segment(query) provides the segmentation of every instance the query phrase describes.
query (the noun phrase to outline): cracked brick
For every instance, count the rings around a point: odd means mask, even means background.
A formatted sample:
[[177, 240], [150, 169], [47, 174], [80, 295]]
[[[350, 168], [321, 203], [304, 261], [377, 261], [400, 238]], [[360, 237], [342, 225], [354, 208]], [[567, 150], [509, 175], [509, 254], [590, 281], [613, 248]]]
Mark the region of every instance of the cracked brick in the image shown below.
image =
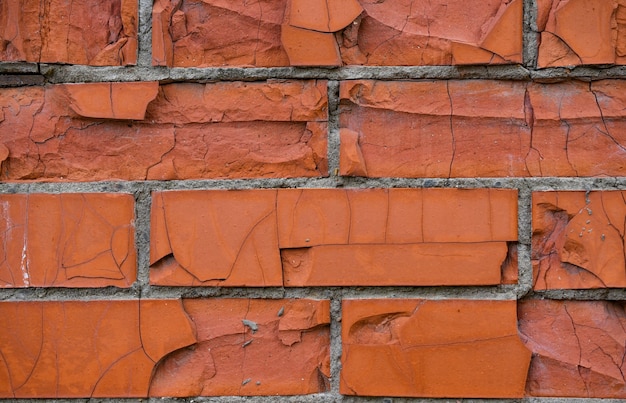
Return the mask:
[[[158, 364], [151, 384], [150, 395], [179, 397], [204, 396], [297, 395], [326, 392], [329, 388], [330, 366], [329, 348], [330, 334], [330, 312], [328, 300], [262, 300], [237, 299], [183, 299], [184, 308], [197, 328], [197, 343], [168, 356]], [[255, 326], [255, 331], [245, 325], [244, 321]]]
[[342, 369], [340, 383], [340, 392], [345, 395], [468, 398], [510, 398], [523, 396], [531, 353], [521, 342], [517, 329], [516, 301], [508, 301], [377, 299], [362, 300], [344, 300], [342, 306]]
[[603, 301], [576, 301], [528, 300], [520, 303], [518, 311], [520, 332], [522, 340], [533, 353], [526, 389], [529, 396], [593, 398], [626, 398], [626, 382], [624, 377], [626, 348], [626, 319], [623, 302]]
[[127, 0], [110, 0], [93, 3], [78, 1], [45, 0], [20, 0], [0, 3], [0, 61], [21, 61], [45, 63], [65, 63], [101, 66], [117, 66], [132, 65], [136, 63], [138, 43], [137, 39], [138, 7], [137, 1]]
[[132, 195], [116, 194], [8, 194], [0, 196], [0, 287], [98, 287], [113, 286], [125, 288], [130, 287], [136, 280], [136, 255], [134, 241], [134, 204]]
[[153, 370], [159, 361], [172, 352], [196, 342], [194, 325], [187, 316], [180, 300], [136, 300], [130, 301], [116, 300], [112, 301], [88, 301], [0, 302], [0, 324], [3, 330], [0, 334], [0, 396], [4, 398], [34, 398], [147, 397]]
[[[30, 180], [73, 181], [175, 179], [282, 177], [305, 177], [326, 175], [327, 102], [326, 83], [322, 81], [274, 81], [259, 83], [170, 84], [160, 86], [155, 99], [148, 103], [144, 120], [120, 121], [124, 118], [138, 119], [143, 112], [135, 104], [128, 106], [124, 92], [134, 93], [133, 87], [146, 85], [153, 91], [154, 83], [97, 84], [98, 88], [113, 96], [112, 106], [120, 110], [108, 110], [106, 101], [94, 106], [87, 101], [78, 106], [67, 91], [90, 87], [62, 85], [8, 89], [0, 93], [0, 108], [4, 119], [0, 121], [0, 129], [5, 135], [1, 141], [10, 153], [0, 167], [0, 178], [5, 181]], [[79, 116], [83, 114], [99, 117]]]
[[[626, 123], [625, 104], [626, 80], [605, 80], [589, 83], [574, 81], [550, 84], [482, 80], [398, 82], [356, 80], [342, 82], [340, 86], [340, 172], [345, 175], [377, 177], [471, 177], [620, 176], [625, 174], [626, 140], [623, 135]], [[421, 103], [413, 102], [418, 97], [429, 101]]]
[[619, 0], [544, 0], [538, 3], [538, 27], [541, 34], [541, 39], [538, 51], [538, 67], [542, 68], [562, 66], [573, 66], [585, 64], [626, 64], [626, 55], [624, 48], [626, 33], [626, 24], [623, 16], [626, 11], [626, 4]]
[[532, 258], [535, 289], [576, 289], [618, 287], [626, 287], [626, 248], [624, 239], [626, 212], [626, 193], [618, 191], [584, 192], [533, 192], [533, 217]]

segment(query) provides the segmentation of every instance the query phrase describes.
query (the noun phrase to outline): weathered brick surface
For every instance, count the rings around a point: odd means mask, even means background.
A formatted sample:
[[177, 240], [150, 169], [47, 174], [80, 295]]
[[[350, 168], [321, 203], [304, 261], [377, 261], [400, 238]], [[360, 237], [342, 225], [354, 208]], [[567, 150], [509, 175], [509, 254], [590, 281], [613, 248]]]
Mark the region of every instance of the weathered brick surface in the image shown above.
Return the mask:
[[182, 301], [184, 308], [196, 327], [198, 341], [192, 348], [182, 349], [168, 356], [158, 364], [150, 389], [150, 396], [285, 395], [297, 395], [324, 392], [328, 390], [330, 373], [329, 340], [329, 301], [297, 300], [198, 299]]
[[[552, 84], [480, 80], [416, 82], [355, 81], [341, 82], [341, 158], [340, 172], [345, 175], [380, 177], [472, 177], [583, 176], [624, 175], [626, 171], [626, 154], [623, 147], [626, 124], [626, 80], [606, 80], [589, 83], [571, 82]], [[426, 96], [429, 102], [414, 102]]]
[[[308, 81], [286, 82], [191, 84], [173, 84], [161, 86], [155, 100], [149, 103], [144, 120], [124, 121], [119, 119], [137, 119], [143, 112], [136, 105], [152, 91], [152, 84], [146, 83], [147, 89], [136, 83], [87, 85], [79, 97], [81, 85], [58, 85], [43, 87], [6, 89], [0, 93], [2, 143], [10, 152], [0, 169], [0, 179], [5, 180], [60, 180], [71, 181], [214, 178], [281, 177], [321, 176], [327, 173], [326, 153], [327, 101], [325, 82]], [[89, 105], [89, 97], [84, 98], [84, 92], [95, 91], [94, 87], [114, 97], [109, 111], [106, 102]]]
[[0, 61], [23, 61], [34, 62], [83, 64], [99, 66], [110, 65], [128, 65], [135, 64], [137, 57], [137, 46], [138, 2], [131, 0], [110, 0], [94, 2], [57, 0], [13, 0], [0, 3]]
[[549, 396], [605, 398], [626, 398], [626, 382], [624, 378], [626, 346], [626, 319], [623, 302], [597, 301], [574, 301], [531, 300], [520, 303], [519, 316], [521, 337], [527, 347], [534, 352], [528, 377], [527, 393], [533, 396]]
[[405, 0], [380, 2], [367, 0], [355, 1], [259, 1], [254, 6], [219, 0], [158, 0], [153, 6], [153, 64], [172, 66], [214, 66], [361, 65], [407, 65], [496, 64], [521, 62], [522, 40], [522, 0], [467, 1], [453, 4], [440, 0], [417, 5]]
[[622, 0], [542, 0], [537, 3], [538, 7], [538, 28], [541, 33], [541, 41], [539, 49], [538, 67], [569, 66], [584, 64], [626, 64], [626, 3]]
[[532, 251], [534, 283], [535, 289], [626, 287], [626, 269], [624, 236], [626, 215], [626, 193], [617, 191], [597, 192], [537, 192], [533, 194], [533, 228]]
[[146, 397], [148, 393], [152, 372], [157, 362], [171, 352], [196, 343], [194, 326], [187, 316], [180, 301], [174, 300], [118, 300], [114, 301], [90, 301], [0, 302], [0, 325], [3, 330], [0, 335], [0, 398]]
[[107, 286], [130, 287], [136, 278], [136, 255], [134, 239], [134, 204], [132, 195], [116, 194], [2, 194], [0, 198], [0, 287], [100, 287]]
[[159, 192], [154, 194], [151, 223], [151, 283], [159, 285], [287, 286], [352, 285], [471, 285], [500, 284], [507, 252], [507, 243], [517, 240], [517, 196], [515, 191], [490, 189], [463, 190], [443, 189], [382, 189], [360, 190], [318, 189], [280, 189], [269, 190]]
[[472, 397], [485, 398], [522, 397], [531, 354], [520, 341], [517, 331], [516, 301], [420, 300], [371, 299], [367, 300], [344, 300], [342, 311], [342, 354], [341, 393], [349, 395], [439, 397]]

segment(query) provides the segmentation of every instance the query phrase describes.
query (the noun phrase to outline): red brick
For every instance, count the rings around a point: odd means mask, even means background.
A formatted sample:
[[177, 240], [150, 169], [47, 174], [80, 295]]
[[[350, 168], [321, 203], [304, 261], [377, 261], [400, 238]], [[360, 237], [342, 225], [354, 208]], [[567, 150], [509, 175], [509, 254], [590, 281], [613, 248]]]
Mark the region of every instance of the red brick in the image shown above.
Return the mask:
[[619, 0], [567, 0], [563, 1], [549, 0], [544, 0], [538, 3], [539, 11], [538, 27], [541, 34], [541, 39], [539, 50], [538, 67], [572, 66], [583, 64], [626, 64], [626, 20], [624, 16], [626, 12], [626, 4]]
[[[341, 147], [340, 174], [345, 175], [365, 175], [373, 177], [474, 177], [579, 176], [623, 176], [626, 172], [626, 153], [623, 147], [626, 124], [626, 80], [607, 80], [590, 83], [572, 82], [549, 84], [478, 80], [461, 81], [412, 82], [351, 81], [341, 82]], [[414, 99], [428, 95], [428, 103], [415, 103]], [[397, 135], [388, 136], [390, 131]]]
[[[507, 242], [517, 241], [517, 193], [512, 190], [479, 189], [471, 190], [445, 189], [371, 189], [367, 190], [315, 189], [279, 189], [271, 190], [158, 192], [153, 195], [151, 238], [151, 283], [160, 285], [281, 286], [361, 285], [472, 285], [500, 284], [502, 274], [502, 266], [507, 256]], [[507, 274], [507, 281], [514, 279], [514, 275]]]
[[2, 355], [0, 370], [0, 398], [73, 398], [104, 397], [147, 397], [154, 366], [159, 360], [176, 350], [196, 342], [193, 325], [187, 316], [180, 301], [173, 300], [82, 301], [0, 302], [0, 348]]
[[93, 3], [81, 1], [47, 0], [20, 0], [0, 3], [0, 61], [23, 61], [32, 62], [85, 64], [98, 66], [111, 65], [115, 66], [135, 64], [137, 57], [137, 31], [138, 13], [136, 0], [110, 0]]
[[0, 194], [0, 287], [102, 287], [107, 286], [130, 287], [136, 279], [136, 257], [134, 241], [134, 204], [132, 195], [120, 194]]
[[522, 397], [531, 356], [519, 339], [517, 331], [516, 301], [441, 300], [369, 300], [344, 300], [342, 311], [342, 364], [340, 392], [347, 395], [467, 398], [503, 398]]
[[160, 362], [155, 372], [150, 391], [150, 396], [283, 395], [297, 395], [324, 392], [328, 390], [330, 373], [329, 342], [329, 301], [299, 300], [268, 300], [223, 299], [219, 300], [184, 300], [184, 308], [196, 326], [198, 342], [193, 348], [179, 350]]
[[0, 130], [4, 135], [2, 141], [9, 150], [9, 157], [1, 165], [0, 176], [4, 181], [27, 180], [65, 180], [72, 181], [168, 179], [282, 177], [305, 177], [325, 175], [327, 171], [326, 155], [327, 101], [325, 82], [308, 81], [254, 83], [180, 84], [162, 85], [154, 102], [148, 104], [145, 120], [133, 122], [80, 117], [70, 108], [75, 103], [69, 99], [64, 85], [7, 89], [0, 94], [0, 106], [4, 112], [4, 120], [0, 120]]
[[147, 105], [156, 97], [159, 86], [157, 82], [140, 82], [136, 83], [92, 83], [70, 84], [63, 85], [63, 89], [67, 92], [70, 108], [77, 114], [84, 117], [93, 118], [122, 119], [131, 119], [140, 120], [144, 119]]
[[626, 270], [624, 234], [624, 221], [626, 217], [626, 192], [614, 191], [595, 192], [533, 192], [533, 224], [532, 253], [534, 284], [535, 289], [542, 289], [626, 287]]
[[623, 302], [597, 301], [575, 301], [529, 300], [519, 304], [519, 325], [522, 340], [533, 353], [527, 384], [527, 393], [532, 396], [544, 396], [590, 398], [626, 398], [626, 382], [624, 378], [626, 346], [626, 319]]
[[157, 285], [209, 285], [232, 286], [282, 286], [281, 266], [276, 228], [276, 190], [243, 190], [239, 191], [154, 192], [151, 215], [150, 282]]
[[[451, 5], [442, 0], [416, 5], [406, 0], [391, 2], [342, 1], [306, 2], [284, 0], [258, 3], [256, 7], [247, 7], [241, 4], [216, 0], [185, 0], [178, 2], [158, 0], [153, 7], [153, 64], [179, 67], [200, 66], [260, 66], [365, 64], [370, 65], [423, 65], [495, 63], [521, 63], [523, 0], [485, 2], [473, 1]], [[321, 39], [304, 42], [304, 35], [315, 36]], [[307, 57], [305, 51], [324, 58]], [[340, 56], [334, 50], [338, 45], [341, 51]], [[281, 29], [290, 33], [281, 37]], [[296, 45], [302, 49], [295, 53]]]

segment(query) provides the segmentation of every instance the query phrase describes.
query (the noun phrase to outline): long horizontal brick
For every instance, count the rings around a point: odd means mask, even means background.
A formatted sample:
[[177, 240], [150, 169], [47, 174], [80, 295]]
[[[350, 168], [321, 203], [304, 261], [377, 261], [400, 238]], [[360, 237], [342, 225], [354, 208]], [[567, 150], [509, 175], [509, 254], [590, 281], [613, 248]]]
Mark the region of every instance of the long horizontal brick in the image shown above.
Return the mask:
[[24, 61], [31, 62], [85, 64], [100, 66], [109, 65], [113, 66], [135, 64], [137, 57], [137, 44], [138, 2], [131, 0], [108, 0], [95, 3], [74, 1], [50, 0], [21, 0], [17, 1], [1, 2], [0, 11], [0, 61]]
[[[3, 112], [0, 129], [4, 135], [0, 141], [10, 152], [0, 167], [0, 178], [5, 181], [36, 180], [91, 181], [116, 179], [131, 180], [153, 179], [158, 180], [208, 178], [301, 177], [327, 175], [326, 151], [327, 123], [327, 99], [325, 82], [308, 81], [255, 83], [173, 84], [160, 86], [156, 99], [147, 105], [145, 120], [116, 120], [133, 116], [125, 114], [146, 94], [137, 94], [134, 83], [114, 84], [116, 112], [110, 116], [96, 114], [103, 113], [98, 105], [76, 104], [77, 85], [59, 85], [8, 89], [0, 93], [0, 106]], [[85, 118], [81, 114], [89, 116], [110, 117], [115, 119]], [[85, 88], [90, 88], [95, 84], [87, 84]]]
[[205, 66], [368, 65], [428, 65], [521, 63], [523, 0], [488, 2], [473, 0], [453, 4], [440, 0], [417, 4], [407, 1], [385, 2], [358, 1], [308, 1], [304, 2], [280, 0], [259, 3], [252, 8], [244, 4], [214, 0], [155, 1], [152, 16], [153, 64], [178, 67]]
[[182, 349], [168, 356], [160, 362], [154, 374], [150, 390], [150, 396], [201, 396], [298, 395], [324, 392], [329, 389], [330, 367], [330, 318], [329, 300], [297, 300], [197, 299], [183, 301], [184, 308], [196, 327], [198, 343], [192, 348]]
[[134, 240], [134, 203], [132, 195], [124, 194], [8, 194], [0, 195], [0, 287], [102, 287], [107, 286], [130, 287], [136, 279], [136, 256]]
[[533, 204], [532, 225], [533, 229], [532, 252], [534, 287], [540, 290], [548, 289], [626, 287], [625, 235], [626, 205], [626, 192], [621, 191], [575, 192], [533, 192]]
[[548, 0], [538, 1], [538, 16], [537, 25], [542, 37], [538, 49], [538, 67], [572, 66], [584, 64], [626, 64], [626, 4], [620, 0], [605, 0], [601, 1], [587, 0], [568, 0], [564, 1]]
[[624, 303], [616, 301], [575, 301], [530, 300], [519, 303], [519, 327], [522, 340], [533, 353], [526, 391], [531, 396], [591, 398], [626, 398], [626, 381], [624, 377], [626, 366], [624, 359], [626, 352], [626, 316], [624, 312]]
[[509, 243], [517, 240], [517, 193], [513, 190], [481, 189], [466, 190], [454, 189], [269, 189], [229, 191], [170, 191], [154, 193], [151, 216], [151, 282], [156, 285], [287, 286], [340, 285], [454, 285], [499, 284], [507, 256]]
[[194, 326], [187, 316], [180, 301], [174, 300], [117, 300], [113, 301], [84, 301], [0, 302], [0, 364], [0, 398], [36, 398], [147, 397], [154, 368], [159, 360], [176, 350], [194, 344], [196, 340]]
[[[342, 175], [381, 177], [438, 177], [621, 176], [626, 173], [625, 157], [626, 99], [626, 80], [606, 80], [589, 83], [571, 82], [549, 84], [480, 80], [421, 82], [394, 82], [357, 80], [341, 82], [340, 124], [341, 128], [340, 171]], [[428, 102], [414, 102], [426, 95]]]
[[531, 354], [517, 336], [516, 301], [438, 300], [419, 300], [369, 299], [365, 300], [344, 300], [342, 306], [342, 366], [340, 384], [340, 392], [347, 395], [465, 398], [510, 398], [523, 396]]

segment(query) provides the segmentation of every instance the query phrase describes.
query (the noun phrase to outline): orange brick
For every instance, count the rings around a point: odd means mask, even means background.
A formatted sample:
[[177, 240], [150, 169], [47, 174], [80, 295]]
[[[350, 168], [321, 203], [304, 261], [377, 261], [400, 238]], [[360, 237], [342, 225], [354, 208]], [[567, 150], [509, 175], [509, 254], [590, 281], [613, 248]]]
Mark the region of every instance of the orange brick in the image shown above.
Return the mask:
[[532, 255], [534, 282], [535, 289], [590, 288], [626, 287], [626, 269], [624, 235], [624, 221], [626, 217], [626, 192], [615, 191], [585, 192], [533, 192], [533, 221]]
[[[153, 65], [185, 67], [196, 66], [259, 66], [318, 65], [336, 64], [397, 65], [501, 64], [521, 62], [523, 0], [492, 2], [474, 0], [454, 4], [441, 0], [416, 5], [407, 0], [393, 2], [321, 1], [276, 1], [260, 3], [255, 7], [247, 7], [243, 4], [213, 0], [176, 2], [169, 0], [159, 0], [154, 5], [152, 17]], [[303, 52], [294, 56], [287, 48], [294, 48], [294, 29], [301, 29], [313, 37], [316, 33], [320, 41], [299, 42]], [[292, 33], [281, 41], [281, 25]], [[305, 49], [312, 54], [322, 56], [319, 60], [306, 58]], [[334, 50], [338, 45], [341, 50], [340, 59]]]
[[342, 364], [340, 392], [346, 395], [469, 398], [505, 398], [522, 397], [531, 356], [517, 335], [516, 301], [440, 300], [419, 300], [370, 299], [366, 300], [344, 300], [342, 311]]
[[575, 301], [530, 300], [519, 303], [519, 327], [522, 340], [533, 353], [527, 384], [527, 395], [534, 396], [569, 397], [584, 398], [626, 398], [626, 383], [623, 375], [626, 365], [623, 358], [626, 353], [626, 317], [624, 313], [624, 302], [610, 301]]
[[153, 194], [150, 259], [151, 267], [150, 278], [153, 285], [210, 285], [233, 286], [282, 286], [282, 278], [276, 226], [276, 190], [244, 190], [239, 191], [213, 191], [157, 192]]
[[136, 64], [137, 55], [137, 40], [138, 2], [130, 0], [111, 0], [94, 3], [76, 2], [56, 0], [22, 0], [18, 1], [4, 2], [0, 5], [0, 61], [24, 61], [31, 62], [85, 64], [99, 66], [115, 66]]
[[150, 391], [150, 396], [173, 396], [177, 397], [231, 395], [247, 396], [252, 395], [297, 395], [324, 392], [328, 390], [330, 373], [329, 340], [329, 301], [301, 300], [257, 300], [237, 299], [203, 300], [184, 300], [184, 308], [196, 326], [198, 342], [193, 349], [181, 349], [160, 362], [155, 372]]
[[172, 352], [196, 342], [193, 325], [187, 316], [180, 301], [172, 300], [57, 301], [33, 302], [0, 302], [0, 347], [3, 364], [0, 368], [0, 398], [40, 398], [147, 397], [153, 370], [158, 361]]
[[568, 0], [564, 1], [544, 0], [538, 3], [540, 17], [538, 21], [538, 27], [541, 34], [541, 40], [538, 52], [538, 67], [571, 66], [585, 64], [626, 64], [626, 22], [623, 17], [626, 12], [626, 4], [618, 0]]
[[134, 205], [133, 196], [125, 194], [10, 194], [0, 195], [0, 287], [102, 287], [107, 286], [130, 287], [136, 279], [136, 257], [134, 241]]
[[507, 242], [517, 241], [517, 193], [512, 190], [480, 189], [469, 190], [447, 189], [279, 189], [270, 190], [162, 192], [154, 193], [151, 236], [151, 283], [162, 285], [280, 286], [361, 285], [481, 285], [501, 283], [503, 261], [507, 258]]
[[[91, 181], [116, 179], [131, 180], [153, 179], [158, 180], [206, 178], [307, 177], [327, 174], [326, 149], [327, 127], [327, 104], [326, 83], [313, 81], [256, 83], [172, 84], [161, 86], [155, 100], [148, 104], [145, 119], [132, 122], [117, 119], [140, 119], [144, 112], [136, 104], [153, 90], [153, 83], [114, 83], [79, 85], [57, 85], [46, 87], [25, 87], [5, 90], [0, 93], [0, 106], [4, 111], [4, 120], [0, 120], [0, 130], [3, 134], [2, 143], [10, 152], [0, 167], [0, 178], [5, 181], [26, 180]], [[108, 100], [91, 106], [86, 98], [70, 95], [90, 91], [95, 87], [111, 95], [120, 94], [112, 99], [116, 110], [106, 111], [100, 106], [109, 104]], [[150, 88], [139, 95], [132, 95], [142, 85]], [[125, 93], [135, 97], [134, 103], [129, 103]]]
[[[620, 145], [626, 141], [623, 134], [626, 127], [626, 80], [607, 80], [590, 83], [572, 82], [549, 84], [479, 80], [425, 82], [358, 81], [341, 82], [340, 124], [341, 128], [340, 174], [376, 177], [480, 177], [573, 176], [623, 176], [626, 172], [626, 167], [623, 163], [626, 153]], [[428, 102], [415, 104], [414, 98], [427, 96]], [[388, 136], [390, 131], [397, 135]]]

